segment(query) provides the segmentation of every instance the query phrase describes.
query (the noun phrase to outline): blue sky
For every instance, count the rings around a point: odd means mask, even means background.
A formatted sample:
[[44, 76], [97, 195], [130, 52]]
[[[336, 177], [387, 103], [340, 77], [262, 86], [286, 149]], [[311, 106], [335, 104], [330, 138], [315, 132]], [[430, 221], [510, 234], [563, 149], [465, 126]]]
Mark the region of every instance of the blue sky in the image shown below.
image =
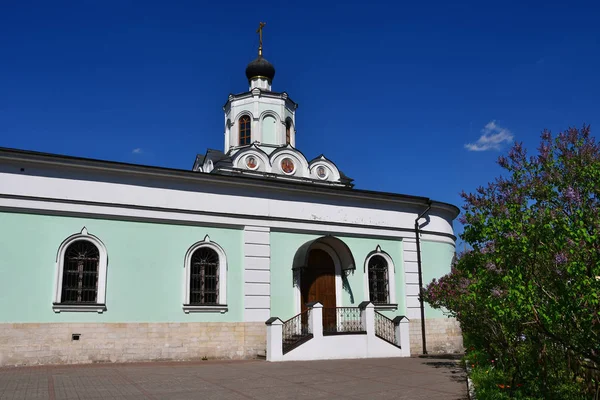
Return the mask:
[[461, 206], [460, 190], [472, 191], [501, 173], [495, 159], [506, 150], [511, 137], [534, 152], [542, 129], [560, 130], [585, 123], [600, 127], [600, 37], [599, 4], [571, 2], [391, 2], [302, 2], [94, 1], [3, 1], [0, 14], [0, 146], [168, 167], [190, 169], [196, 153], [223, 148], [223, 106], [228, 94], [247, 90], [244, 68], [256, 55], [258, 21], [267, 21], [264, 37], [265, 57], [277, 67], [272, 90], [285, 91], [300, 105], [297, 114], [297, 147], [309, 158], [325, 153], [361, 188], [426, 196]]

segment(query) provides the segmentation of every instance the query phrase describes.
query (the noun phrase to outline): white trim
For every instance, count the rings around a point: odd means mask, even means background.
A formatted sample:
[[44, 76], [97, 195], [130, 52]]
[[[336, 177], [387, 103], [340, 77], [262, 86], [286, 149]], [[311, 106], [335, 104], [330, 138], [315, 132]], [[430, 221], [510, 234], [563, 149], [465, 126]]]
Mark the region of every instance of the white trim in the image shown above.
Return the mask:
[[255, 119], [252, 112], [250, 110], [244, 109], [240, 111], [239, 111], [235, 117], [234, 118], [235, 124], [239, 125], [239, 120], [242, 116], [246, 115], [250, 117], [252, 122]]
[[[276, 152], [271, 153], [269, 157], [273, 169], [272, 172], [276, 173], [280, 172], [285, 175], [294, 175], [300, 177], [309, 177], [309, 165], [306, 159], [303, 154], [290, 145], [286, 145], [283, 149]], [[293, 173], [287, 173], [283, 172], [281, 165], [281, 161], [287, 157], [291, 158], [294, 163], [295, 168]]]
[[107, 310], [105, 304], [53, 304], [52, 308], [55, 313], [66, 312], [93, 312], [102, 313]]
[[365, 260], [363, 269], [364, 279], [363, 278], [364, 284], [365, 301], [370, 301], [369, 279], [368, 268], [368, 264], [370, 259], [375, 256], [380, 256], [386, 261], [388, 268], [388, 287], [389, 291], [388, 304], [374, 304], [376, 309], [386, 310], [387, 309], [397, 309], [396, 292], [395, 265], [389, 254], [382, 250], [380, 246], [378, 245], [375, 250], [369, 253]]
[[374, 305], [375, 310], [379, 311], [383, 311], [387, 310], [394, 311], [398, 309], [398, 304], [392, 303], [388, 304], [384, 304]]
[[281, 118], [277, 112], [273, 110], [269, 109], [265, 110], [260, 114], [258, 119], [262, 122], [266, 116], [273, 116], [276, 120], [276, 125], [281, 122]]
[[[231, 156], [232, 160], [232, 163], [236, 168], [247, 169], [251, 171], [258, 171], [271, 172], [271, 166], [270, 162], [269, 157], [255, 142], [249, 148], [247, 145], [236, 152]], [[247, 166], [246, 161], [249, 156], [254, 156], [257, 160], [257, 164], [256, 168], [252, 169]]]
[[[310, 247], [310, 251], [317, 249], [327, 252], [334, 262], [335, 274], [336, 307], [342, 307], [342, 284], [343, 286], [342, 277], [341, 262], [339, 257], [335, 250], [326, 244], [317, 242]], [[301, 303], [302, 299], [301, 288], [301, 272], [296, 270], [297, 278], [297, 285], [294, 285], [295, 291], [295, 314], [299, 314], [301, 311]]]
[[[193, 312], [223, 312], [227, 311], [227, 260], [224, 250], [217, 244], [211, 241], [207, 234], [203, 240], [195, 243], [189, 248], [185, 255], [184, 261], [183, 298], [183, 309], [186, 313]], [[190, 297], [189, 289], [190, 285], [190, 269], [191, 257], [195, 251], [203, 247], [210, 248], [216, 252], [219, 258], [219, 292], [217, 302], [219, 304], [201, 305], [190, 305], [189, 297]]]
[[183, 309], [185, 313], [212, 312], [217, 312], [224, 313], [228, 311], [228, 307], [226, 304], [222, 305], [218, 304], [219, 305], [194, 305], [184, 304]]
[[[250, 214], [228, 215], [213, 215], [200, 212], [191, 213], [178, 210], [162, 209], [153, 210], [149, 207], [143, 209], [117, 205], [97, 204], [90, 202], [79, 204], [61, 200], [51, 201], [44, 199], [13, 199], [0, 197], [0, 210], [12, 211], [16, 209], [28, 212], [48, 212], [71, 216], [90, 215], [116, 217], [126, 220], [130, 220], [150, 222], [158, 221], [179, 222], [210, 225], [229, 226], [260, 225], [287, 231], [302, 231], [314, 233], [328, 233], [333, 235], [356, 234], [368, 237], [393, 238], [414, 240], [414, 230], [394, 230], [387, 224], [378, 225], [374, 223], [360, 226], [349, 226], [343, 222], [329, 221], [325, 224], [315, 220], [293, 221], [287, 220], [278, 216], [272, 216], [267, 220]], [[449, 237], [423, 233], [421, 237], [421, 241], [431, 241], [455, 245], [455, 241]], [[443, 230], [438, 229], [435, 231], [446, 234]], [[387, 220], [395, 220], [393, 217]]]
[[[75, 312], [82, 311], [94, 311], [101, 313], [107, 309], [105, 305], [106, 299], [107, 257], [107, 251], [105, 246], [102, 241], [95, 236], [88, 233], [87, 228], [83, 227], [80, 233], [74, 234], [70, 236], [62, 242], [58, 249], [55, 264], [56, 276], [55, 274], [54, 292], [52, 308], [54, 312], [69, 311]], [[96, 303], [88, 304], [62, 304], [62, 284], [65, 252], [69, 246], [75, 242], [82, 240], [90, 242], [98, 249], [99, 253], [97, 293]]]
[[[322, 156], [317, 159], [312, 161], [309, 165], [309, 176], [313, 177], [313, 178], [325, 181], [339, 182], [341, 177], [340, 176], [339, 170], [335, 164], [323, 156]], [[326, 173], [326, 177], [324, 178], [319, 177], [316, 172], [317, 168], [321, 166], [325, 167]]]

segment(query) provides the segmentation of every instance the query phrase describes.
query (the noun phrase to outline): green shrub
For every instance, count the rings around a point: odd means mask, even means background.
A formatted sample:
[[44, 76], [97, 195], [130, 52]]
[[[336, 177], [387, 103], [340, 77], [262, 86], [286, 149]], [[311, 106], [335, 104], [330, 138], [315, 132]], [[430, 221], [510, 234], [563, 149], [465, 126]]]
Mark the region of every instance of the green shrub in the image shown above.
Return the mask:
[[[499, 163], [507, 174], [473, 193], [463, 193], [465, 211], [461, 219], [465, 226], [462, 239], [472, 247], [457, 259], [450, 274], [430, 283], [421, 296], [433, 307], [442, 309], [459, 321], [467, 343], [495, 361], [493, 370], [476, 368], [472, 374], [483, 396], [491, 398], [591, 399], [599, 391], [600, 340], [600, 146], [590, 135], [589, 126], [579, 130], [572, 128], [553, 139], [549, 132], [543, 132], [538, 156], [529, 157], [520, 143], [515, 144], [507, 157], [500, 157]], [[480, 354], [476, 353], [472, 356], [479, 360]]]

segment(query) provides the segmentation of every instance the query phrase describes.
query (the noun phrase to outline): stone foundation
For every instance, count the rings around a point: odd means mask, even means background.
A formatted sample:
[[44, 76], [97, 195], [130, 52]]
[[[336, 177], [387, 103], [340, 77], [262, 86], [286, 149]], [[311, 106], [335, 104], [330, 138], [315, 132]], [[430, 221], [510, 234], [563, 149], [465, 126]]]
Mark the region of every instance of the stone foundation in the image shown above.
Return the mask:
[[[427, 350], [428, 354], [460, 353], [464, 352], [462, 333], [458, 322], [453, 318], [445, 318], [440, 318], [426, 319], [425, 327], [426, 331]], [[411, 355], [418, 355], [423, 353], [422, 342], [421, 319], [412, 319], [409, 324], [411, 348]]]
[[[241, 323], [18, 323], [0, 324], [0, 366], [34, 365], [45, 364], [70, 364], [108, 362], [125, 362], [212, 359], [243, 359], [254, 358], [266, 349], [266, 328], [264, 323], [253, 322]], [[72, 334], [80, 334], [79, 340], [73, 340]]]

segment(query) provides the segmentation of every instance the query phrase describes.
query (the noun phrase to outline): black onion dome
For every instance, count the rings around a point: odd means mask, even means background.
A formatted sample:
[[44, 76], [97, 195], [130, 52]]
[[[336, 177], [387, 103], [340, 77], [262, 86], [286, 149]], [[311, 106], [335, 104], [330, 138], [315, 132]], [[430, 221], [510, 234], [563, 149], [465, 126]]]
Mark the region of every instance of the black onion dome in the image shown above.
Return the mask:
[[245, 72], [248, 79], [249, 80], [256, 77], [266, 77], [271, 82], [275, 75], [275, 69], [273, 65], [261, 56], [257, 56], [259, 57], [249, 63], [247, 67]]

